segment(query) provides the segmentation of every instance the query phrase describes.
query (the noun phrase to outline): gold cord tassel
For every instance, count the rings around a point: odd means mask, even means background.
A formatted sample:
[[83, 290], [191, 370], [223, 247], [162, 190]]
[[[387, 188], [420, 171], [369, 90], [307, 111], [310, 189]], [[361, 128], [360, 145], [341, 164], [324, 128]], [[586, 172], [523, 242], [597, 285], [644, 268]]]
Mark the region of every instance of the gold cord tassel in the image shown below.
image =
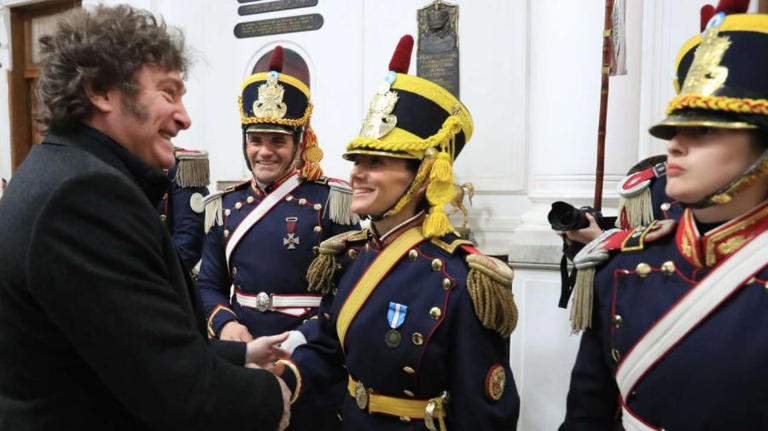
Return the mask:
[[595, 268], [589, 268], [579, 269], [576, 278], [573, 297], [571, 307], [571, 321], [572, 333], [579, 333], [591, 327], [593, 300], [593, 290], [595, 274]]
[[307, 271], [308, 289], [309, 291], [321, 293], [325, 295], [331, 292], [334, 286], [333, 278], [338, 267], [338, 260], [337, 255], [343, 251], [346, 246], [346, 238], [351, 232], [347, 232], [339, 234], [324, 241], [319, 245], [318, 251], [318, 255], [311, 263]]
[[[621, 197], [619, 201], [618, 211], [619, 217], [617, 217], [616, 226], [623, 229], [632, 229], [641, 225], [646, 226], [654, 220], [653, 207], [650, 188], [646, 188], [637, 195], [629, 197]], [[623, 217], [629, 225], [627, 226], [621, 226], [622, 222]], [[620, 216], [624, 213], [624, 217]]]
[[337, 266], [337, 258], [335, 254], [321, 253], [312, 262], [309, 267], [307, 273], [308, 287], [308, 291], [321, 293], [325, 295], [331, 292], [334, 286], [333, 279]]
[[455, 193], [455, 189], [453, 185], [453, 180], [451, 159], [447, 152], [441, 151], [438, 155], [431, 168], [430, 175], [430, 181], [427, 187], [426, 195], [431, 207], [423, 225], [423, 235], [428, 238], [435, 237], [440, 237], [455, 230], [453, 229], [444, 210], [444, 205], [450, 202]]
[[518, 312], [511, 289], [512, 279], [512, 273], [510, 268], [506, 267], [504, 271], [509, 273], [504, 275], [500, 274], [499, 267], [495, 266], [489, 258], [479, 255], [469, 255], [466, 260], [470, 268], [467, 278], [467, 289], [472, 301], [477, 316], [484, 327], [494, 330], [504, 337], [508, 337], [512, 333], [516, 326], [518, 318]]
[[302, 177], [312, 181], [316, 180], [323, 175], [323, 171], [319, 164], [323, 157], [323, 151], [319, 148], [317, 138], [310, 124], [307, 124], [304, 133], [303, 140], [305, 148], [302, 154], [302, 159], [303, 161], [300, 174]]

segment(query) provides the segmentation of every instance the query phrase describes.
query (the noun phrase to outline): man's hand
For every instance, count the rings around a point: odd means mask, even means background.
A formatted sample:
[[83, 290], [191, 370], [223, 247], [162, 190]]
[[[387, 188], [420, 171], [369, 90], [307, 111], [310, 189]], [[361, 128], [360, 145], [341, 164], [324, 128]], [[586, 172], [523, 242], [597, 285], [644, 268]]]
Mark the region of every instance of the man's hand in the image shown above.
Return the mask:
[[288, 352], [278, 346], [287, 339], [289, 332], [271, 336], [262, 336], [252, 341], [248, 342], [246, 349], [246, 364], [254, 364], [261, 368], [271, 370], [278, 359], [286, 358], [290, 356]]
[[223, 326], [219, 338], [222, 340], [235, 341], [250, 342], [253, 338], [246, 326], [241, 324], [236, 321], [230, 321]]
[[283, 403], [284, 406], [283, 415], [279, 425], [278, 431], [282, 431], [286, 429], [290, 422], [290, 414], [292, 393], [291, 392], [284, 381], [280, 377], [276, 377], [280, 385], [282, 391]]
[[602, 232], [595, 219], [590, 213], [585, 213], [586, 217], [589, 221], [589, 226], [581, 229], [561, 232], [557, 232], [560, 236], [564, 235], [569, 241], [587, 244], [602, 234]]

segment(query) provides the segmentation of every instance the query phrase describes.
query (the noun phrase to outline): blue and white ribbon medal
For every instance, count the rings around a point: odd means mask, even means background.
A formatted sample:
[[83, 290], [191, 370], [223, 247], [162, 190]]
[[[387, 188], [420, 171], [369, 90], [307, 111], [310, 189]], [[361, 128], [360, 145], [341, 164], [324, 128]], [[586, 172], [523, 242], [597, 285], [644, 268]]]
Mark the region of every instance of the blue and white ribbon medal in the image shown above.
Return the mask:
[[385, 344], [391, 348], [395, 348], [400, 345], [402, 338], [401, 334], [397, 329], [402, 325], [406, 316], [408, 307], [406, 305], [393, 302], [390, 302], [387, 317], [388, 325], [392, 328], [388, 330], [385, 335]]

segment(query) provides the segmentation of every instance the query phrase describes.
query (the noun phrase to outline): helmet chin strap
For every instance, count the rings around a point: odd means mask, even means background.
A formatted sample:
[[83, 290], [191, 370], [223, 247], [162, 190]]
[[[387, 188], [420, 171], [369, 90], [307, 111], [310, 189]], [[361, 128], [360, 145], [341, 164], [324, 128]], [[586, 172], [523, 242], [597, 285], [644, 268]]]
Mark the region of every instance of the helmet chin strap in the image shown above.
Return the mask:
[[711, 207], [712, 206], [725, 204], [731, 202], [735, 195], [751, 187], [755, 184], [756, 180], [768, 173], [768, 149], [766, 149], [754, 163], [739, 176], [735, 178], [721, 188], [702, 199], [696, 202], [689, 204], [682, 203], [684, 207], [688, 207], [696, 209]]

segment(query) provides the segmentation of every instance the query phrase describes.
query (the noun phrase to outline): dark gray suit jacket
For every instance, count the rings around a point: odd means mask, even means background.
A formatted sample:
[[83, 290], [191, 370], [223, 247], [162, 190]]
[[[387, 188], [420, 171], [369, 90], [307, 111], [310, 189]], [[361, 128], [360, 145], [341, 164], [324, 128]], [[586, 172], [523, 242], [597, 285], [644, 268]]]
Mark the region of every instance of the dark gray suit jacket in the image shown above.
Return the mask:
[[83, 126], [65, 136], [48, 135], [43, 145], [34, 148], [14, 176], [0, 202], [0, 430], [125, 430], [129, 429], [196, 430], [275, 430], [282, 414], [282, 398], [278, 382], [269, 372], [231, 365], [245, 360], [244, 343], [208, 343], [199, 298], [182, 266], [169, 234], [159, 221], [148, 196], [151, 184], [146, 184], [136, 166], [146, 166], [104, 135]]

